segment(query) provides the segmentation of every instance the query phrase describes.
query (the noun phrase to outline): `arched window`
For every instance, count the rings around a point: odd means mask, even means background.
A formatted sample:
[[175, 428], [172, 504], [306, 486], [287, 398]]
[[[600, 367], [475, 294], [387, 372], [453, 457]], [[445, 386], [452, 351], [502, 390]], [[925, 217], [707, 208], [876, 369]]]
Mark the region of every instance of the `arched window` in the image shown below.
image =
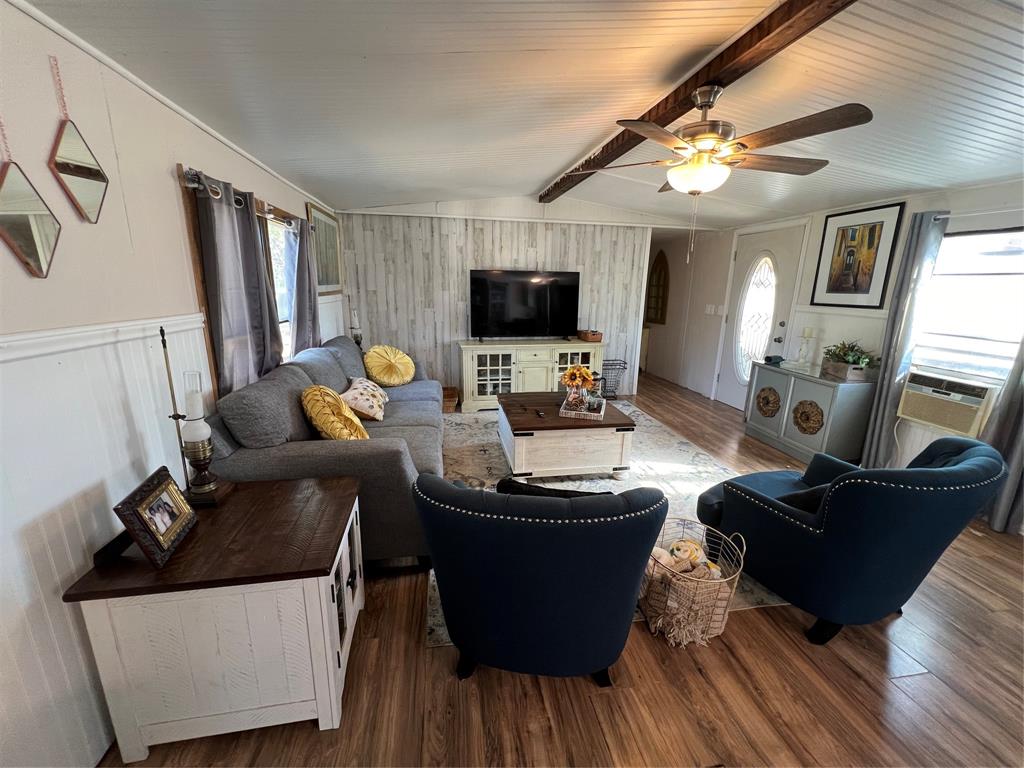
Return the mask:
[[776, 288], [776, 274], [771, 257], [765, 254], [752, 267], [741, 295], [739, 316], [735, 331], [734, 360], [738, 380], [745, 384], [749, 381], [753, 360], [762, 361], [767, 350], [774, 316]]
[[664, 251], [659, 250], [654, 260], [648, 279], [645, 319], [647, 323], [665, 324], [666, 320], [669, 285], [669, 273], [667, 259]]

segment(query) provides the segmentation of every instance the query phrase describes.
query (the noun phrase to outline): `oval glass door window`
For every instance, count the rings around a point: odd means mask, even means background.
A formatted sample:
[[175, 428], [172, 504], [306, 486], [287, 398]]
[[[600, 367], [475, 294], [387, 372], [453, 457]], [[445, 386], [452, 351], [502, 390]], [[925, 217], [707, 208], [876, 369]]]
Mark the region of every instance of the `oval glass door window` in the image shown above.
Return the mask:
[[763, 256], [754, 265], [750, 272], [743, 290], [734, 344], [734, 360], [737, 377], [744, 384], [749, 382], [752, 362], [763, 360], [768, 348], [774, 314], [776, 289], [776, 273], [770, 256]]

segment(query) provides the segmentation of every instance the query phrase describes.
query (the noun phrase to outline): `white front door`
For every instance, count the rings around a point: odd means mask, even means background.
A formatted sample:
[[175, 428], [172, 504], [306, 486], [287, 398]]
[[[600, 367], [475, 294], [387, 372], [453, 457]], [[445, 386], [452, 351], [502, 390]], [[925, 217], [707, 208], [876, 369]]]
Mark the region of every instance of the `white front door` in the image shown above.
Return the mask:
[[774, 341], [778, 338], [785, 339], [788, 328], [779, 325], [788, 321], [796, 286], [796, 277], [805, 227], [798, 225], [793, 227], [742, 235], [738, 238], [720, 359], [715, 399], [739, 409], [744, 410], [752, 361], [762, 361], [766, 353], [781, 354], [783, 343]]

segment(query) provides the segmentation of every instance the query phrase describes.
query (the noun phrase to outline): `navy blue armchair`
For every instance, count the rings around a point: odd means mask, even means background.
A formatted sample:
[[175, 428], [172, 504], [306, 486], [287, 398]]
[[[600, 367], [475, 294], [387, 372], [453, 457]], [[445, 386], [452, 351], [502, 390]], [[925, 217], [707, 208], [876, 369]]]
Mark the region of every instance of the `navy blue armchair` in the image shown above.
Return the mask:
[[516, 672], [554, 676], [592, 675], [600, 685], [610, 685], [608, 668], [618, 659], [625, 645], [635, 609], [644, 569], [666, 516], [668, 503], [660, 489], [633, 489], [618, 495], [591, 495], [575, 498], [550, 498], [472, 490], [428, 474], [420, 474], [413, 489], [431, 555], [448, 632], [460, 655], [456, 672], [461, 679], [471, 675], [477, 663]]
[[743, 570], [785, 599], [818, 618], [806, 634], [811, 643], [825, 644], [847, 624], [869, 624], [901, 609], [948, 546], [996, 494], [1007, 476], [1001, 454], [986, 444], [968, 438], [950, 437], [933, 442], [904, 469], [864, 469], [823, 454], [815, 454], [804, 475], [790, 471], [757, 473], [730, 479], [702, 494], [698, 503], [698, 519], [726, 534], [741, 533], [748, 543]]

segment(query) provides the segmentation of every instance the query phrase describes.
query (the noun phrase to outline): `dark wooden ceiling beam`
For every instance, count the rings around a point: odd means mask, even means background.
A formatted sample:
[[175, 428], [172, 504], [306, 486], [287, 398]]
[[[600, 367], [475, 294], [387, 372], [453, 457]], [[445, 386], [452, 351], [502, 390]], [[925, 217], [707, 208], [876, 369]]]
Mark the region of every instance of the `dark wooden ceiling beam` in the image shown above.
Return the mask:
[[[666, 127], [694, 108], [691, 96], [694, 90], [703, 85], [716, 84], [726, 88], [857, 0], [787, 0], [746, 32], [650, 109], [638, 118]], [[539, 202], [550, 203], [600, 169], [610, 164], [644, 141], [643, 137], [623, 129], [584, 161], [564, 173], [539, 195]]]

